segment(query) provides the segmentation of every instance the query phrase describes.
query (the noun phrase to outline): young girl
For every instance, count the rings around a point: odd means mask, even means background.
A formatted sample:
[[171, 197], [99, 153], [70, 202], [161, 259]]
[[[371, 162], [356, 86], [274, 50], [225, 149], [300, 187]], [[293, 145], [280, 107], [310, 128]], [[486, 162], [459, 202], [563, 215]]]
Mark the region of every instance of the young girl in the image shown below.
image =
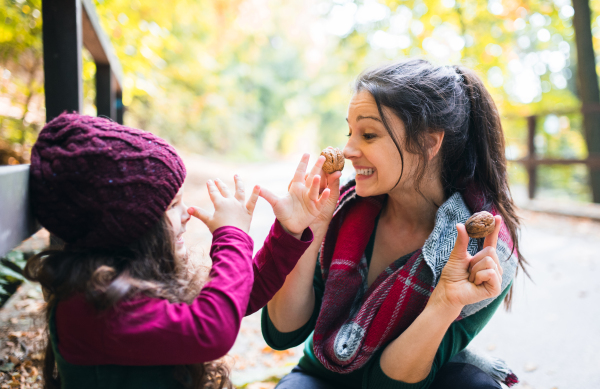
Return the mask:
[[[219, 180], [208, 180], [207, 187], [216, 212], [211, 214], [199, 208], [187, 208], [183, 202], [183, 184], [186, 172], [183, 162], [171, 146], [153, 134], [123, 126], [105, 119], [63, 113], [45, 126], [32, 150], [30, 189], [33, 212], [41, 224], [64, 242], [64, 247], [44, 251], [28, 261], [25, 271], [29, 279], [40, 282], [48, 297], [47, 317], [49, 333], [44, 372], [45, 388], [231, 388], [224, 365], [213, 361], [225, 355], [234, 343], [243, 315], [260, 309], [280, 287], [300, 256], [312, 241], [312, 233], [307, 227], [319, 213], [329, 194], [328, 189], [319, 197], [319, 177], [304, 180], [308, 155], [303, 156], [287, 196], [280, 201], [279, 208], [285, 216], [274, 224], [264, 246], [252, 261], [253, 241], [247, 234], [260, 188], [255, 187], [246, 205], [243, 184], [236, 175], [234, 194]], [[210, 254], [213, 264], [208, 281], [201, 289], [182, 237], [191, 214], [200, 218], [214, 234]], [[272, 261], [286, 252], [286, 261]], [[315, 167], [319, 169], [323, 162], [321, 157]]]

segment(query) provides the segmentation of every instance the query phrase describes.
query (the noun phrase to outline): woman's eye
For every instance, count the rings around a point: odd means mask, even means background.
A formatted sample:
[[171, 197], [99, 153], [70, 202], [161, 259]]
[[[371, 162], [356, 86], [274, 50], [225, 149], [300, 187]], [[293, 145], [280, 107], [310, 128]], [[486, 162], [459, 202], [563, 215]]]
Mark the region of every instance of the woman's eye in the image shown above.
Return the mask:
[[376, 138], [376, 135], [374, 134], [366, 133], [364, 134], [363, 135], [364, 139], [368, 140]]
[[172, 206], [169, 208], [173, 208], [177, 206], [178, 204], [178, 202], [176, 202], [170, 205]]
[[349, 137], [352, 135], [350, 131], [346, 136]]

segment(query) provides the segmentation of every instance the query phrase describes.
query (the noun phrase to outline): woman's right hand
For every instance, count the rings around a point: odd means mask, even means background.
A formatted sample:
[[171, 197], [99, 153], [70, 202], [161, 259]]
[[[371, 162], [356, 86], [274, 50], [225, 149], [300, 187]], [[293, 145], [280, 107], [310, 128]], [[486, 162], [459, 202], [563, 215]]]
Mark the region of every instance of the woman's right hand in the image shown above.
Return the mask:
[[330, 190], [330, 194], [323, 206], [320, 213], [310, 226], [315, 235], [324, 234], [326, 231], [333, 216], [340, 194], [340, 178], [342, 174], [339, 170], [330, 174], [325, 173], [322, 168], [315, 165], [307, 178], [311, 178], [316, 175], [320, 175], [321, 179], [320, 192], [327, 188]]
[[292, 235], [298, 238], [307, 227], [312, 226], [313, 222], [320, 216], [324, 207], [328, 202], [330, 195], [331, 189], [327, 188], [320, 190], [321, 179], [319, 175], [313, 173], [320, 171], [325, 159], [324, 157], [320, 157], [317, 161], [310, 174], [305, 174], [307, 167], [309, 158], [309, 154], [304, 154], [297, 168], [291, 183], [288, 187], [288, 192], [285, 196], [280, 197], [262, 187], [260, 194], [272, 207], [275, 215], [283, 228]]
[[[320, 183], [319, 194], [322, 194], [325, 189], [329, 188], [330, 193], [328, 199], [324, 202], [320, 213], [310, 225], [310, 227], [314, 234], [318, 236], [321, 232], [324, 234], [328, 227], [334, 213], [340, 193], [340, 178], [342, 174], [340, 170], [329, 174], [322, 169], [322, 163], [318, 160], [313, 167], [310, 173], [306, 173], [304, 177], [305, 181], [312, 180], [316, 175], [320, 176]], [[288, 190], [290, 189], [293, 181], [288, 185]]]

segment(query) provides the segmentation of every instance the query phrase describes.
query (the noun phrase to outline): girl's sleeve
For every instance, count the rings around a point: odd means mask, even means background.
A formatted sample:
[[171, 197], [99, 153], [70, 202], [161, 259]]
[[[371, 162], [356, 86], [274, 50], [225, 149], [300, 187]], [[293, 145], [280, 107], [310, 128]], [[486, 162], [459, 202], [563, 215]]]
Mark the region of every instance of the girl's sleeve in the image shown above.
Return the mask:
[[309, 227], [305, 230], [299, 240], [287, 233], [283, 228], [277, 219], [272, 226], [263, 246], [257, 253], [253, 260], [252, 264], [254, 277], [254, 284], [251, 295], [249, 304], [246, 311], [246, 315], [252, 314], [265, 306], [279, 290], [283, 285], [287, 276], [294, 268], [300, 258], [313, 241], [313, 234]]
[[315, 328], [317, 319], [319, 315], [324, 291], [324, 282], [322, 276], [319, 259], [317, 258], [315, 273], [313, 280], [313, 286], [315, 294], [315, 304], [311, 317], [305, 325], [294, 331], [285, 333], [278, 330], [272, 322], [269, 316], [267, 306], [262, 311], [261, 326], [263, 337], [268, 345], [275, 350], [285, 350], [299, 345], [305, 341]]
[[143, 297], [127, 301], [106, 312], [100, 314], [81, 296], [59, 303], [56, 314], [59, 352], [67, 362], [82, 365], [116, 364], [121, 365], [172, 365], [201, 363], [217, 359], [225, 355], [233, 345], [239, 330], [243, 315], [246, 310], [253, 282], [251, 258], [253, 250], [253, 241], [245, 232], [227, 225], [214, 231], [210, 254], [213, 264], [209, 280], [192, 304], [178, 303], [174, 304], [162, 299]]
[[380, 361], [383, 350], [373, 357], [371, 362], [367, 365], [363, 380], [362, 389], [369, 389], [373, 388], [382, 389], [426, 389], [430, 387], [439, 369], [455, 355], [467, 347], [474, 337], [482, 330], [492, 317], [502, 302], [512, 285], [512, 283], [490, 304], [476, 313], [459, 321], [455, 321], [449, 328], [442, 341], [435, 356], [429, 375], [423, 381], [416, 383], [407, 383], [395, 380], [386, 375], [381, 368]]

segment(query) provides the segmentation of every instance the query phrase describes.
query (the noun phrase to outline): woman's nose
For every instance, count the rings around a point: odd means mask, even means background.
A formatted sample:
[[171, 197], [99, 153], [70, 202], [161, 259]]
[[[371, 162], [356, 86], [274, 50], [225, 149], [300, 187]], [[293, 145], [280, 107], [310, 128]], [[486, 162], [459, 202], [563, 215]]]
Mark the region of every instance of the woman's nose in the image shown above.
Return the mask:
[[353, 145], [353, 143], [352, 139], [349, 139], [343, 150], [343, 152], [344, 158], [349, 159], [355, 158], [359, 156], [360, 152], [358, 148]]

